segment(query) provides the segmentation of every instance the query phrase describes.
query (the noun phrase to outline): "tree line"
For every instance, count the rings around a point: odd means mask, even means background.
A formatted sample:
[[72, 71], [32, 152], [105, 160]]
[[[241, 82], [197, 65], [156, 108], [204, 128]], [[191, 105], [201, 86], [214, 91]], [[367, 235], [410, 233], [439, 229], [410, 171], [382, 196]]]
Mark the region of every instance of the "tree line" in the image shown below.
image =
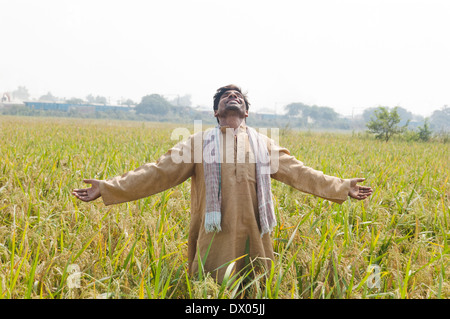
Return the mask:
[[[388, 133], [384, 132], [384, 139], [388, 140], [395, 134], [409, 134], [412, 140], [417, 132], [420, 140], [426, 140], [426, 136], [431, 136], [433, 132], [450, 132], [450, 109], [446, 106], [439, 110], [434, 111], [430, 117], [426, 118], [416, 115], [401, 107], [374, 107], [365, 109], [363, 113], [350, 117], [345, 117], [336, 112], [332, 107], [309, 105], [299, 102], [286, 104], [281, 110], [282, 114], [263, 114], [255, 112], [246, 120], [249, 125], [264, 127], [284, 127], [313, 130], [345, 130], [362, 131], [366, 130], [378, 136], [376, 132], [387, 125], [392, 127]], [[129, 99], [123, 99], [116, 103], [128, 107], [121, 110], [87, 113], [72, 107], [68, 112], [49, 110], [32, 110], [20, 105], [12, 107], [0, 109], [0, 114], [39, 116], [59, 116], [89, 118], [104, 118], [128, 120], [169, 122], [184, 123], [199, 120], [212, 124], [217, 123], [212, 116], [212, 106], [209, 112], [192, 107], [190, 95], [177, 95], [171, 99], [159, 94], [150, 94], [142, 97], [139, 103]], [[66, 99], [65, 102], [75, 105], [86, 103], [109, 104], [109, 100], [106, 97], [90, 94], [83, 99], [75, 98]], [[29, 99], [29, 94], [26, 87], [19, 87], [11, 93], [15, 98], [23, 100]], [[60, 101], [61, 99], [49, 92], [39, 97], [38, 101]], [[378, 123], [377, 127], [374, 123]]]

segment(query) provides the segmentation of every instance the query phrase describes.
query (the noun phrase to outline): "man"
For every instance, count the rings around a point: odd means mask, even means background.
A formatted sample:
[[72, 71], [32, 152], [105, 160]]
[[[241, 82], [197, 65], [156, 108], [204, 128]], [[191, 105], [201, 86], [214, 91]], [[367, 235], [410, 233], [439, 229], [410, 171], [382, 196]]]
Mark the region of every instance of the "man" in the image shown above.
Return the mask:
[[[341, 204], [349, 197], [361, 200], [366, 198], [372, 194], [372, 188], [358, 185], [364, 178], [343, 179], [326, 175], [306, 166], [289, 154], [288, 150], [277, 145], [267, 137], [246, 126], [245, 120], [248, 115], [249, 103], [246, 95], [236, 85], [228, 85], [218, 89], [214, 97], [214, 113], [219, 125], [210, 131], [193, 134], [187, 141], [178, 143], [154, 163], [149, 163], [123, 175], [107, 180], [88, 179], [84, 182], [91, 184], [90, 188], [72, 190], [74, 196], [87, 202], [101, 197], [106, 205], [116, 204], [135, 200], [155, 194], [177, 185], [191, 177], [191, 217], [188, 244], [188, 260], [190, 272], [194, 274], [199, 267], [198, 262], [208, 255], [202, 266], [204, 270], [213, 274], [219, 282], [223, 279], [227, 266], [231, 261], [236, 260], [235, 270], [239, 271], [245, 267], [245, 263], [249, 258], [261, 261], [262, 266], [269, 266], [274, 257], [270, 232], [276, 224], [273, 208], [270, 186], [270, 177], [282, 182], [299, 190]], [[239, 258], [247, 254], [248, 258]], [[187, 160], [179, 160], [183, 156]]]

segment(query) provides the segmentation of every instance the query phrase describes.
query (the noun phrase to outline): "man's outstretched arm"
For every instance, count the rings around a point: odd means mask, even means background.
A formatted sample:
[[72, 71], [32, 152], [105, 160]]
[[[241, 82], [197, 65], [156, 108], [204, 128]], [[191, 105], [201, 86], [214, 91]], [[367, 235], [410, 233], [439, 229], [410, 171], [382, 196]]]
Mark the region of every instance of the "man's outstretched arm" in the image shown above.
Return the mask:
[[194, 173], [194, 162], [181, 162], [174, 161], [172, 157], [174, 153], [178, 154], [181, 152], [191, 152], [191, 139], [187, 141], [178, 143], [154, 163], [148, 163], [141, 166], [120, 176], [105, 180], [85, 179], [85, 183], [91, 184], [90, 188], [73, 189], [72, 194], [82, 201], [88, 202], [101, 197], [105, 205], [117, 204], [131, 201], [150, 196], [175, 186], [183, 182]]
[[326, 175], [322, 172], [306, 166], [300, 161], [290, 154], [288, 150], [272, 143], [271, 148], [272, 155], [277, 156], [277, 167], [273, 171], [272, 177], [301, 191], [310, 194], [341, 204], [349, 197], [359, 200], [365, 199], [373, 193], [372, 188], [365, 186], [357, 185], [366, 179], [362, 178], [356, 178], [344, 179], [332, 176]]

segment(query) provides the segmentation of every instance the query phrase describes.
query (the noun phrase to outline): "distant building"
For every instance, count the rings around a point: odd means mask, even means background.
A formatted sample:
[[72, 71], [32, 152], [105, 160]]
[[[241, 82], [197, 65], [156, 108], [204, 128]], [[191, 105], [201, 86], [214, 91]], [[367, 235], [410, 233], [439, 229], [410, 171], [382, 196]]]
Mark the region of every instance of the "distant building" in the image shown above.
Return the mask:
[[31, 109], [38, 110], [53, 110], [68, 111], [70, 106], [70, 104], [61, 102], [52, 102], [34, 101], [30, 102], [26, 101], [24, 101], [25, 106]]
[[81, 112], [89, 113], [99, 111], [105, 112], [112, 111], [129, 111], [134, 109], [134, 106], [111, 105], [97, 104], [91, 103], [75, 104], [63, 102], [34, 101], [25, 101], [24, 103], [26, 107], [36, 110], [55, 110], [67, 112], [71, 110], [75, 110]]

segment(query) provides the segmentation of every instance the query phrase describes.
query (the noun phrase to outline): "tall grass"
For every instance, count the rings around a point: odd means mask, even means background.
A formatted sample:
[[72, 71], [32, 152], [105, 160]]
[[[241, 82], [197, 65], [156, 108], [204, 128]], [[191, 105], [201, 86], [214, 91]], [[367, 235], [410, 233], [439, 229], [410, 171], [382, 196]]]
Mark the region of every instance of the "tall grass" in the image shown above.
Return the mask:
[[[278, 225], [272, 236], [276, 259], [266, 273], [253, 274], [250, 267], [238, 274], [232, 272], [232, 261], [228, 265], [225, 280], [219, 284], [200, 269], [198, 276], [189, 276], [187, 270], [187, 246], [190, 212], [190, 181], [159, 194], [133, 202], [107, 207], [100, 200], [89, 203], [78, 202], [71, 194], [71, 189], [82, 187], [83, 177], [103, 179], [121, 174], [146, 162], [154, 161], [176, 142], [170, 140], [171, 131], [177, 125], [137, 122], [38, 118], [0, 117], [0, 298], [333, 298], [448, 298], [450, 294], [449, 273], [450, 169], [448, 143], [420, 143], [397, 140], [386, 143], [356, 135], [283, 131], [279, 142], [306, 164], [328, 174], [343, 177], [366, 177], [366, 183], [376, 190], [371, 198], [362, 202], [350, 200], [341, 205], [299, 192], [277, 181], [272, 181], [274, 200]], [[72, 265], [79, 267], [77, 287], [70, 285]]]

